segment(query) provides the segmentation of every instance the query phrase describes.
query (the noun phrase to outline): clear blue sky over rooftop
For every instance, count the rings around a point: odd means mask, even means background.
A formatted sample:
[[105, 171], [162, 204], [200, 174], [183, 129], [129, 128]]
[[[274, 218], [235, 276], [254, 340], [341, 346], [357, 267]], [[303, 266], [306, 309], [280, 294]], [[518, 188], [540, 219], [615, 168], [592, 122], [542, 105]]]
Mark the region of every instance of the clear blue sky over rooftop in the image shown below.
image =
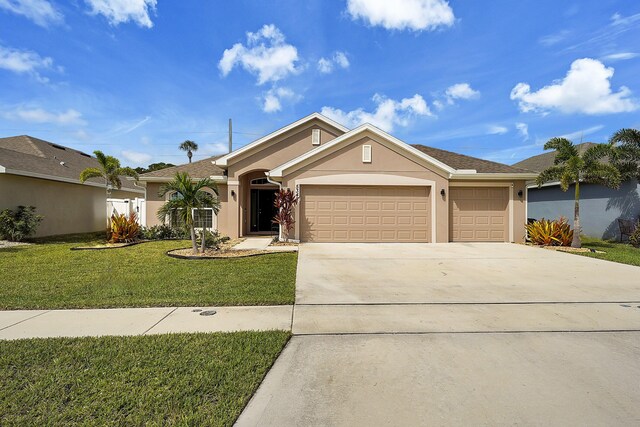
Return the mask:
[[160, 161], [184, 164], [187, 156], [176, 147], [187, 138], [200, 144], [195, 160], [225, 151], [227, 120], [233, 117], [235, 148], [317, 110], [350, 127], [369, 121], [409, 143], [420, 143], [510, 164], [541, 151], [546, 139], [556, 136], [600, 142], [621, 127], [640, 127], [640, 4], [627, 1], [536, 1], [351, 0], [281, 1], [53, 0], [0, 0], [0, 136], [27, 134], [89, 152], [98, 149], [121, 158], [126, 165], [138, 166]]

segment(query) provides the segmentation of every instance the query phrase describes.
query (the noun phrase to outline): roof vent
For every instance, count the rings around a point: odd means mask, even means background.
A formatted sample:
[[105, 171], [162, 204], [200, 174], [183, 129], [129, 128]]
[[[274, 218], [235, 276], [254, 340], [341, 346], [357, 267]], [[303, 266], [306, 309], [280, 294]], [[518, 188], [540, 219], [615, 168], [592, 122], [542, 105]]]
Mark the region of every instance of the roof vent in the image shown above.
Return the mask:
[[66, 148], [62, 146], [52, 143], [50, 143], [51, 146], [57, 149], [64, 150], [66, 150]]
[[65, 162], [64, 161], [60, 161], [60, 165], [63, 166], [65, 166]]
[[320, 129], [312, 129], [312, 145], [317, 146], [321, 144], [320, 135]]

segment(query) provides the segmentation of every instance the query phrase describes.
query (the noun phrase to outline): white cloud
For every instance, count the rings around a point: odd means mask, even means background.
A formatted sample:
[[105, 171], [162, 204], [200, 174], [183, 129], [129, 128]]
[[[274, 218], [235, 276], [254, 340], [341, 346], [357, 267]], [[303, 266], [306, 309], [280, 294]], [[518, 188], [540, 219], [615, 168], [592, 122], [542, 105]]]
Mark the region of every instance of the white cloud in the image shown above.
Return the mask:
[[282, 108], [282, 101], [286, 100], [289, 101], [297, 101], [300, 97], [294, 93], [291, 89], [283, 87], [274, 87], [264, 94], [263, 100], [263, 106], [262, 108], [264, 112], [269, 113], [280, 111]]
[[45, 110], [41, 108], [23, 109], [25, 108], [17, 108], [16, 110], [4, 113], [3, 116], [8, 119], [12, 120], [16, 120], [34, 123], [48, 123], [62, 125], [85, 125], [86, 121], [82, 119], [82, 114], [74, 109], [69, 109], [64, 112], [53, 112]]
[[471, 88], [471, 86], [467, 83], [459, 83], [451, 86], [446, 89], [445, 94], [448, 103], [452, 104], [458, 99], [468, 100], [472, 99], [476, 99], [480, 97], [480, 92]]
[[246, 46], [241, 43], [237, 43], [229, 49], [225, 50], [218, 66], [223, 76], [227, 76], [236, 65], [242, 66], [248, 72], [257, 76], [259, 85], [269, 82], [279, 81], [292, 74], [297, 74], [301, 70], [295, 66], [299, 59], [296, 47], [285, 42], [284, 34], [274, 25], [265, 25], [255, 33], [248, 32]]
[[[21, 50], [0, 46], [0, 69], [5, 69], [20, 74], [28, 74], [34, 77], [41, 82], [48, 82], [48, 78], [41, 76], [37, 70], [49, 70], [53, 68], [53, 59], [49, 57], [42, 57], [35, 52], [27, 50]], [[61, 72], [61, 66], [56, 69]]]
[[639, 53], [631, 52], [618, 52], [620, 53], [615, 53], [604, 56], [600, 59], [607, 61], [612, 61], [627, 60], [635, 58], [639, 56], [640, 56], [640, 54]]
[[546, 114], [551, 110], [557, 110], [564, 113], [605, 114], [634, 111], [638, 108], [638, 104], [630, 98], [631, 92], [627, 87], [621, 86], [618, 92], [612, 92], [610, 80], [614, 73], [614, 68], [606, 67], [599, 61], [588, 57], [574, 61], [564, 79], [532, 92], [529, 84], [519, 83], [511, 90], [510, 99], [518, 101], [520, 110], [524, 112], [538, 111]]
[[560, 135], [561, 138], [565, 138], [570, 140], [574, 140], [578, 138], [581, 138], [599, 131], [604, 128], [604, 125], [597, 125], [584, 129], [583, 129], [562, 135]]
[[488, 128], [487, 133], [491, 135], [499, 135], [504, 134], [508, 132], [508, 128], [498, 125], [490, 125]]
[[350, 64], [346, 53], [340, 51], [336, 51], [331, 57], [327, 58], [322, 57], [318, 62], [317, 67], [320, 72], [326, 74], [333, 72], [336, 66], [344, 69], [349, 68]]
[[561, 42], [568, 38], [571, 33], [567, 30], [562, 30], [560, 32], [543, 36], [539, 39], [539, 43], [547, 47], [552, 46]]
[[126, 150], [122, 150], [121, 154], [126, 160], [133, 164], [140, 165], [146, 165], [151, 160], [152, 156], [149, 154], [141, 152]]
[[150, 17], [150, 12], [155, 12], [157, 4], [157, 0], [84, 0], [91, 8], [90, 13], [94, 15], [100, 14], [106, 17], [109, 23], [115, 26], [122, 23], [132, 21], [141, 27], [149, 28], [154, 27]]
[[63, 22], [64, 18], [62, 14], [47, 0], [0, 0], [0, 8], [25, 17], [40, 26], [47, 27], [51, 24], [58, 24]]
[[516, 124], [515, 122], [515, 127], [518, 132], [523, 138], [525, 141], [529, 139], [528, 125], [526, 123], [518, 122]]
[[447, 1], [443, 0], [397, 0], [393, 1], [385, 0], [348, 0], [347, 11], [353, 19], [361, 19], [373, 26], [381, 26], [390, 30], [402, 30], [407, 29], [415, 31], [434, 30], [440, 27], [449, 27], [453, 25], [455, 19], [454, 14]]
[[395, 125], [402, 126], [407, 126], [412, 118], [419, 116], [431, 116], [432, 114], [430, 110], [422, 96], [417, 94], [410, 98], [405, 98], [400, 101], [398, 101], [376, 94], [372, 98], [377, 108], [372, 112], [368, 112], [361, 108], [347, 112], [331, 107], [324, 106], [320, 113], [348, 127], [356, 127], [364, 123], [369, 123], [382, 129], [388, 132], [392, 132]]

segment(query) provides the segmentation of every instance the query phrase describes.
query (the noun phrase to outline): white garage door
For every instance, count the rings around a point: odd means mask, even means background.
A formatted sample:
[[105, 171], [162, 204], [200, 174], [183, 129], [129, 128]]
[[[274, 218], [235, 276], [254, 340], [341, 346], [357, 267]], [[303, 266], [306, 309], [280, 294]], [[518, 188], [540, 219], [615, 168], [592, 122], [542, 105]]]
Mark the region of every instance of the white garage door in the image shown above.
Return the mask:
[[357, 186], [302, 186], [300, 223], [301, 240], [309, 242], [430, 242], [430, 211], [429, 187], [417, 187]]

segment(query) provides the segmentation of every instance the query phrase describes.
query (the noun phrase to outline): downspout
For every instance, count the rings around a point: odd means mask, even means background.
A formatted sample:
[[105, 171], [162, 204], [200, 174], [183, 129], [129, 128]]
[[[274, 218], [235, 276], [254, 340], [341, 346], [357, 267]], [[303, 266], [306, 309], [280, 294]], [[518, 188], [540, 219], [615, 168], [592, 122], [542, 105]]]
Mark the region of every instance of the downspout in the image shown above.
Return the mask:
[[[265, 174], [267, 181], [268, 182], [272, 184], [277, 185], [280, 191], [282, 188], [282, 183], [275, 181], [272, 180], [269, 175], [269, 172], [265, 172]], [[282, 239], [282, 227], [279, 223], [279, 230], [278, 241], [281, 241]]]

